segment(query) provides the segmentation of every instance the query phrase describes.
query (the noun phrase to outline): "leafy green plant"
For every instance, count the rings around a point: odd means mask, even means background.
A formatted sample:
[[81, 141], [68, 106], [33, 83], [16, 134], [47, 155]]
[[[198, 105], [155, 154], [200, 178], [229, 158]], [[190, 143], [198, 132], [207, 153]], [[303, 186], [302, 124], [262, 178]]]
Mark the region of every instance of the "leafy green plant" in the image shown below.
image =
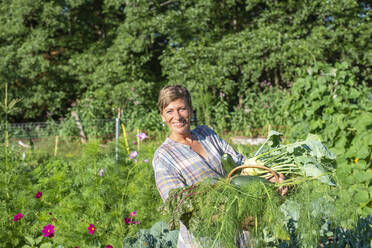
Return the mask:
[[[290, 240], [291, 244], [300, 247], [316, 247], [323, 239], [336, 239], [334, 230], [359, 228], [356, 223], [359, 218], [367, 217], [369, 207], [364, 206], [364, 212], [360, 211], [362, 205], [369, 196], [368, 189], [354, 182], [350, 189], [345, 189], [348, 185], [338, 178], [335, 157], [316, 137], [312, 136], [305, 140], [284, 145], [280, 144], [280, 133], [271, 130], [265, 143], [257, 149], [252, 158], [247, 160], [246, 164], [264, 166], [288, 177], [284, 182], [270, 185], [259, 180], [249, 180], [234, 182], [242, 176], [233, 178], [229, 184], [225, 179], [207, 180], [192, 186], [172, 190], [162, 209], [163, 213], [167, 216], [169, 229], [177, 229], [181, 220], [197, 238], [208, 237], [212, 240], [208, 247], [212, 247], [217, 243], [229, 247], [233, 247], [237, 233], [242, 229], [250, 231], [252, 241], [259, 247], [275, 247]], [[244, 174], [267, 176], [267, 170], [249, 168], [243, 170]], [[291, 186], [288, 196], [280, 196], [274, 189], [284, 186]], [[341, 239], [337, 233], [340, 242], [347, 242], [347, 238]], [[355, 194], [356, 200], [352, 201], [350, 194]], [[363, 239], [357, 238], [358, 242]]]
[[[21, 100], [17, 99], [12, 99], [9, 103], [8, 100], [8, 84], [6, 81], [5, 86], [4, 103], [1, 103], [0, 101], [0, 107], [2, 111], [0, 113], [5, 115], [5, 117], [6, 118], [2, 119], [6, 121], [4, 123], [0, 123], [0, 125], [4, 124], [5, 130], [4, 128], [5, 144], [5, 170], [7, 170], [8, 162], [8, 153], [9, 139], [8, 134], [9, 136], [8, 129], [8, 115], [18, 108], [14, 106]], [[1, 127], [0, 130], [2, 129]]]
[[372, 111], [372, 105], [368, 99], [369, 89], [361, 82], [357, 82], [355, 76], [353, 69], [345, 62], [341, 64], [337, 63], [334, 67], [327, 64], [318, 63], [316, 67], [308, 69], [308, 75], [298, 78], [291, 89], [289, 97], [285, 99], [285, 118], [288, 118], [288, 125], [292, 127], [288, 133], [290, 138], [296, 137], [301, 138], [309, 132], [321, 135], [328, 147], [334, 147], [335, 152], [339, 157], [344, 159], [345, 149], [352, 148], [345, 158], [352, 158], [351, 153], [356, 158], [368, 160], [370, 155], [370, 146], [368, 132], [372, 123], [371, 113]]
[[288, 118], [288, 129], [286, 133], [287, 139], [291, 141], [299, 138], [303, 138], [309, 133], [314, 133], [320, 136], [325, 145], [335, 154], [338, 166], [336, 173], [339, 182], [344, 189], [340, 203], [353, 199], [357, 202], [356, 211], [361, 215], [372, 214], [372, 208], [367, 205], [372, 201], [371, 186], [372, 170], [371, 172], [372, 142], [371, 130], [372, 126], [372, 105], [369, 99], [369, 89], [361, 82], [357, 82], [355, 75], [355, 69], [345, 62], [332, 65], [318, 63], [314, 68], [310, 68], [304, 75], [296, 80], [291, 89], [289, 97], [285, 99], [284, 108], [284, 118]]
[[[359, 218], [357, 224], [354, 228], [350, 229], [346, 229], [341, 227], [330, 229], [329, 231], [332, 235], [332, 237], [323, 237], [320, 242], [319, 246], [327, 248], [346, 247], [348, 246], [353, 247], [370, 247], [370, 243], [372, 238], [372, 226], [371, 228], [372, 220], [372, 215], [364, 218]], [[289, 221], [287, 226], [291, 233], [291, 239], [288, 241], [282, 241], [278, 244], [277, 248], [295, 248], [300, 247], [297, 235], [292, 221]]]
[[[240, 131], [244, 130], [244, 132], [253, 136], [258, 134], [262, 136], [266, 134], [264, 127], [271, 126], [272, 129], [281, 130], [285, 130], [286, 121], [281, 117], [282, 105], [282, 99], [287, 96], [285, 91], [268, 85], [271, 82], [262, 82], [263, 88], [253, 87], [246, 91], [246, 94], [243, 98], [242, 104], [235, 107], [231, 114], [231, 131]], [[262, 128], [264, 131], [254, 131]]]
[[130, 169], [126, 172], [125, 185], [123, 199], [125, 203], [125, 212], [129, 212], [135, 209], [139, 216], [140, 225], [132, 225], [128, 232], [128, 236], [132, 236], [139, 231], [140, 228], [149, 228], [156, 222], [163, 218], [157, 209], [162, 203], [159, 193], [156, 187], [153, 169], [151, 163], [154, 150], [153, 144], [145, 142], [141, 144], [138, 154], [134, 159], [137, 160]]
[[179, 230], [171, 230], [167, 229], [166, 223], [162, 221], [156, 223], [149, 229], [142, 229], [136, 233], [135, 237], [129, 237], [124, 239], [123, 243], [123, 247], [134, 248], [141, 248], [145, 247], [150, 248], [167, 248], [165, 247], [173, 248], [177, 247], [178, 236]]
[[[135, 234], [139, 229], [148, 227], [159, 220], [158, 215], [152, 213], [156, 212], [156, 203], [161, 201], [153, 181], [152, 169], [150, 165], [151, 157], [146, 157], [147, 148], [142, 147], [137, 158], [137, 162], [129, 159], [125, 149], [118, 163], [115, 163], [114, 146], [109, 149], [103, 150], [98, 140], [92, 140], [84, 146], [82, 156], [77, 158], [55, 157], [50, 156], [41, 158], [35, 163], [32, 153], [24, 161], [14, 153], [10, 153], [10, 161], [9, 172], [1, 168], [0, 179], [0, 207], [4, 213], [0, 218], [0, 228], [5, 231], [0, 233], [0, 247], [20, 247], [24, 246], [37, 247], [54, 247], [60, 245], [72, 247], [99, 247], [110, 244], [116, 247], [120, 247], [124, 238]], [[41, 232], [48, 223], [54, 227], [54, 237], [43, 237]], [[125, 219], [132, 211], [137, 211], [136, 219], [140, 224], [125, 223]], [[127, 176], [131, 168], [141, 168], [146, 167], [142, 176], [135, 169], [129, 177]], [[19, 212], [24, 216], [16, 220], [12, 220]], [[5, 160], [5, 155], [2, 149], [0, 156], [1, 161]], [[93, 231], [87, 230], [90, 225], [95, 226]]]
[[[336, 168], [335, 155], [330, 152], [320, 141], [318, 136], [310, 135], [304, 140], [284, 145], [280, 143], [282, 134], [275, 131], [270, 131], [265, 142], [254, 154], [254, 156], [247, 160], [244, 164], [251, 165], [257, 165], [272, 169], [277, 173], [280, 173], [291, 179], [286, 180], [285, 184], [289, 185], [303, 182], [303, 181], [316, 179], [326, 184], [334, 186], [335, 185], [330, 175], [335, 172]], [[260, 176], [266, 177], [269, 171], [258, 168], [247, 168], [243, 170], [245, 175]]]

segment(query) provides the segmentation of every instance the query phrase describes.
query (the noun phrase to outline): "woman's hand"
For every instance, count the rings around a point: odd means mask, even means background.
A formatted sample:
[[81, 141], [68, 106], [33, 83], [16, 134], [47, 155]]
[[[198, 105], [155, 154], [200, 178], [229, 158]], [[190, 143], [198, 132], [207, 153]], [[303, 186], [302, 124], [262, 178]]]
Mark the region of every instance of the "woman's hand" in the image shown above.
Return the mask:
[[[281, 195], [286, 195], [288, 192], [288, 187], [280, 187], [279, 186], [278, 191]], [[267, 180], [273, 183], [276, 183], [276, 180], [274, 176], [272, 175], [270, 175], [264, 178], [268, 179]], [[284, 181], [285, 180], [285, 176], [283, 174], [279, 173], [278, 176], [279, 176], [279, 180], [278, 182], [280, 183]]]

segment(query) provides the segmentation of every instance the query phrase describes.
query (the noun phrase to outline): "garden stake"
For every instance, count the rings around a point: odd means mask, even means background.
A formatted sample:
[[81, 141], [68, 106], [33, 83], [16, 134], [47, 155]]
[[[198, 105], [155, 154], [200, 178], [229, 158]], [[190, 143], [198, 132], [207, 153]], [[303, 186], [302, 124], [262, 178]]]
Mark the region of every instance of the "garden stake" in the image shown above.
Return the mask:
[[115, 159], [117, 165], [118, 162], [118, 147], [119, 131], [119, 115], [118, 113], [118, 118], [115, 119]]
[[58, 146], [59, 137], [57, 134], [55, 141], [55, 145], [54, 156], [57, 156]]
[[[140, 145], [140, 140], [138, 136], [136, 136], [137, 140], [137, 150], [139, 153]], [[138, 128], [136, 130], [138, 135], [140, 132]]]
[[123, 131], [123, 135], [126, 147], [126, 149], [129, 156], [130, 153], [129, 147], [128, 143], [127, 136], [124, 124], [123, 122], [121, 125]]

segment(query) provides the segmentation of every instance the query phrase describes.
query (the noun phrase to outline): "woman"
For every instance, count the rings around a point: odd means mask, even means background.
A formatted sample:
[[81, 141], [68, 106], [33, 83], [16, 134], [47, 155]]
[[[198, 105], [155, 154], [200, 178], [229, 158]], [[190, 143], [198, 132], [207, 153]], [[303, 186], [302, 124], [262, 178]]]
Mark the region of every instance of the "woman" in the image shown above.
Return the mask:
[[[213, 130], [206, 126], [199, 126], [190, 131], [190, 120], [193, 114], [191, 98], [189, 93], [185, 87], [178, 85], [173, 86], [166, 86], [160, 92], [158, 103], [158, 107], [163, 121], [170, 129], [170, 135], [156, 151], [153, 160], [153, 166], [155, 174], [155, 181], [163, 201], [167, 199], [168, 193], [171, 189], [190, 186], [206, 178], [217, 178], [226, 176], [226, 172], [221, 163], [221, 156], [225, 153], [230, 154], [237, 165], [243, 164], [245, 160], [244, 156], [238, 153], [226, 142], [217, 135]], [[178, 243], [178, 248], [185, 247], [200, 247], [181, 222]], [[243, 237], [240, 243], [244, 243], [247, 237]]]

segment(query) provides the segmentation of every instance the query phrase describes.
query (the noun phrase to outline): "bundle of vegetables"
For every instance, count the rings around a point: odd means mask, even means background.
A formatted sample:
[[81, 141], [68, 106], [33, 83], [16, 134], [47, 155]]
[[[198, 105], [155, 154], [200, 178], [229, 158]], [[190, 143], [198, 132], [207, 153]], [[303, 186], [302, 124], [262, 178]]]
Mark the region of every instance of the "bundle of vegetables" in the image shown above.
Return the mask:
[[[265, 142], [257, 151], [252, 158], [246, 160], [244, 164], [251, 165], [260, 165], [271, 169], [278, 173], [285, 175], [289, 179], [283, 184], [288, 185], [292, 185], [311, 179], [317, 179], [322, 182], [332, 186], [336, 185], [330, 176], [336, 169], [335, 155], [330, 152], [320, 141], [318, 137], [314, 135], [309, 135], [306, 140], [284, 145], [280, 143], [282, 134], [275, 131], [270, 131], [268, 137]], [[267, 177], [267, 170], [265, 170], [254, 168], [247, 168], [242, 171], [242, 175], [253, 175]]]
[[229, 183], [224, 179], [218, 180], [207, 180], [188, 187], [171, 190], [167, 200], [161, 207], [162, 213], [168, 216], [168, 225], [169, 229], [178, 228], [180, 220], [196, 238], [202, 240], [203, 247], [235, 247], [236, 240], [241, 230], [252, 230], [257, 235], [265, 225], [267, 232], [283, 239], [287, 238], [285, 227], [281, 221], [281, 212], [277, 210], [283, 201], [281, 196], [275, 192], [275, 188], [273, 184], [268, 184], [264, 183], [260, 180], [253, 180], [249, 183], [239, 184], [239, 186], [235, 186]]
[[[286, 247], [286, 242], [297, 244], [301, 247], [317, 247], [322, 240], [330, 240], [334, 243], [339, 242], [332, 239], [335, 234], [332, 230], [341, 227], [345, 230], [355, 224], [358, 217], [353, 209], [345, 209], [334, 202], [342, 200], [340, 187], [336, 185], [330, 176], [336, 167], [335, 158], [315, 136], [309, 136], [306, 140], [286, 145], [280, 144], [280, 133], [272, 131], [265, 142], [251, 158], [247, 159], [246, 164], [262, 165], [284, 175], [288, 178], [282, 183], [273, 184], [259, 178], [267, 176], [267, 170], [255, 169], [246, 169], [243, 173], [257, 176], [233, 176], [230, 183], [226, 178], [204, 181], [188, 187], [170, 190], [168, 200], [162, 205], [161, 210], [168, 218], [168, 228], [177, 229], [180, 221], [185, 225], [195, 238], [200, 240], [201, 247], [236, 247], [237, 237], [243, 230], [248, 231], [251, 238], [251, 242], [256, 247], [277, 247], [282, 244]], [[288, 195], [282, 196], [276, 192], [278, 187], [283, 185], [293, 185]], [[297, 238], [297, 242], [292, 242], [294, 234]]]

